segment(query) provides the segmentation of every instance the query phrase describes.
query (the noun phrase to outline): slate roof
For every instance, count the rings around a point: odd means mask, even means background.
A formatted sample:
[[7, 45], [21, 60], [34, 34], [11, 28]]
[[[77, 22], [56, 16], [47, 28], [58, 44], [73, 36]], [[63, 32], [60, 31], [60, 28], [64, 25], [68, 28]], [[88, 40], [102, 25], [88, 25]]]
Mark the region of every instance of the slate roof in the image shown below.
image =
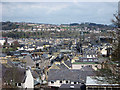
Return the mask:
[[95, 72], [87, 71], [78, 70], [72, 69], [73, 70], [67, 69], [63, 69], [59, 70], [55, 69], [51, 69], [48, 73], [48, 81], [55, 80], [53, 81], [60, 80], [69, 80], [74, 82], [74, 81], [78, 82], [85, 83], [86, 79], [87, 76], [91, 76], [95, 75]]
[[31, 71], [33, 76], [33, 78], [38, 78], [39, 76], [37, 72], [35, 71]]
[[[79, 60], [76, 61], [86, 62], [98, 62], [98, 58], [90, 58], [84, 57], [80, 57]], [[87, 61], [85, 61], [85, 60], [86, 60]]]
[[63, 62], [69, 67], [72, 68], [72, 64], [70, 60], [67, 60]]
[[7, 59], [7, 64], [12, 67], [15, 65], [9, 60], [11, 59]]
[[2, 76], [3, 82], [7, 82], [6, 81], [8, 82], [12, 80], [14, 80], [14, 82], [21, 83], [23, 83], [26, 77], [25, 76], [25, 69], [14, 67], [16, 68], [7, 68], [3, 66], [2, 69]]
[[57, 61], [61, 61], [62, 59], [57, 56], [54, 60]]
[[37, 42], [36, 45], [37, 46], [49, 45], [52, 45], [48, 42]]
[[[2, 64], [0, 62], [0, 78], [3, 78], [2, 77], [2, 71], [1, 73], [2, 69]], [[0, 80], [1, 80], [2, 79], [0, 79]]]
[[[68, 88], [67, 89], [67, 90], [71, 89], [69, 90], [73, 89], [76, 90], [80, 90], [80, 88], [81, 84], [63, 84], [60, 86], [60, 90]], [[75, 88], [72, 88], [73, 87]], [[58, 88], [58, 90], [59, 90], [59, 89]]]
[[49, 55], [48, 54], [44, 54], [40, 56], [42, 56], [42, 58], [49, 58]]
[[57, 62], [61, 62], [63, 58], [59, 58], [58, 55], [56, 58], [51, 60], [51, 63]]
[[90, 66], [85, 66], [80, 69], [83, 71], [94, 71], [92, 72], [96, 71]]
[[26, 61], [26, 66], [33, 66], [34, 64], [34, 62], [29, 55], [24, 58]]
[[61, 69], [69, 69], [62, 63], [60, 65], [56, 65]]

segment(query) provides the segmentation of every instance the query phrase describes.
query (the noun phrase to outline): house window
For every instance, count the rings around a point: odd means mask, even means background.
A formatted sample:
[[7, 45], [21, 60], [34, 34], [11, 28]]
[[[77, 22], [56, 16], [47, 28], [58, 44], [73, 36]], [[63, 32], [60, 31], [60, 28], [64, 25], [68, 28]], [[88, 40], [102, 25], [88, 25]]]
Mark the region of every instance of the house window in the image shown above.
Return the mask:
[[91, 65], [88, 66], [91, 67]]
[[65, 82], [68, 83], [68, 81]]
[[62, 81], [59, 82], [62, 83]]
[[15, 86], [17, 86], [17, 83], [15, 83]]
[[73, 83], [76, 84], [76, 82]]
[[18, 83], [18, 86], [21, 86], [21, 83]]
[[51, 83], [54, 83], [54, 81], [51, 81]]
[[39, 67], [39, 63], [36, 63], [36, 67]]
[[97, 68], [97, 65], [94, 66]]

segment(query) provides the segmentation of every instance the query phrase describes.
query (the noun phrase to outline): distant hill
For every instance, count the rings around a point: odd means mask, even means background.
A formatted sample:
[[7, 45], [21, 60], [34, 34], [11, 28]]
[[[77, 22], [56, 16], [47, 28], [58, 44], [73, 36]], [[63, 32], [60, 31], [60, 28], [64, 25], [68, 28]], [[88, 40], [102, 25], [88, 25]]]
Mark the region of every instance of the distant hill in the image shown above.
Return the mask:
[[79, 26], [81, 28], [85, 28], [86, 27], [92, 30], [99, 28], [104, 30], [107, 29], [113, 29], [115, 27], [112, 25], [107, 25], [101, 24], [91, 23], [85, 22], [87, 23], [80, 23], [82, 24], [75, 23], [71, 23], [70, 26]]
[[71, 23], [70, 26], [75, 26], [79, 25], [79, 23]]
[[[19, 27], [20, 26], [12, 22], [7, 21], [9, 22], [0, 22], [1, 26], [2, 25], [2, 30], [8, 30], [15, 29]], [[2, 24], [1, 24], [1, 23], [2, 23]]]
[[[80, 23], [82, 24], [76, 23], [67, 24], [67, 26], [75, 26], [80, 28], [83, 29], [86, 27], [90, 29], [90, 30], [94, 30], [99, 28], [104, 30], [108, 29], [112, 29], [116, 26], [112, 25], [107, 25], [101, 24], [91, 23], [85, 22], [87, 23]], [[29, 26], [27, 25], [28, 23], [23, 22], [25, 23], [19, 23], [7, 21], [7, 22], [0, 22], [0, 25], [2, 23], [2, 30], [10, 30], [18, 28], [23, 29], [33, 28], [33, 26]], [[64, 27], [64, 24], [60, 24], [63, 25]], [[52, 25], [52, 24], [51, 23], [51, 25]], [[65, 24], [65, 26], [66, 26], [66, 25]]]

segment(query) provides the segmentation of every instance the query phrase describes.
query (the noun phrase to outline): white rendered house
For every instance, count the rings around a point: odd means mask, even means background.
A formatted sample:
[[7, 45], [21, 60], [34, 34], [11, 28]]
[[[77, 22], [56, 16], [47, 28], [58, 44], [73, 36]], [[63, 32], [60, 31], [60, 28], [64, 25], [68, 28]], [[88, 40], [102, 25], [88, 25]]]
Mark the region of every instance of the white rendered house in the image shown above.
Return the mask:
[[26, 69], [26, 78], [24, 83], [23, 84], [23, 88], [34, 88], [34, 79], [30, 70], [29, 68], [27, 71]]

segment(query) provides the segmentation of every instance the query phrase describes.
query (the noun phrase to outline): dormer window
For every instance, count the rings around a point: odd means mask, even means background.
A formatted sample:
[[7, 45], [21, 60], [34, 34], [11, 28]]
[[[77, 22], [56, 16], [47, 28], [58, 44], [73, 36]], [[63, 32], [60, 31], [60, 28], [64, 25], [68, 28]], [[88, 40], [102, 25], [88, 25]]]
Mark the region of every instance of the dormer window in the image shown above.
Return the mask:
[[68, 83], [68, 81], [65, 82]]
[[94, 66], [97, 68], [97, 65]]
[[62, 83], [62, 81], [59, 82]]
[[51, 81], [51, 83], [54, 83], [54, 81]]
[[18, 86], [21, 86], [21, 83], [18, 83]]
[[91, 67], [91, 65], [87, 65], [90, 67]]
[[75, 85], [77, 82], [74, 82]]
[[17, 83], [15, 83], [15, 86], [17, 86]]
[[74, 86], [70, 86], [71, 89], [75, 87]]

